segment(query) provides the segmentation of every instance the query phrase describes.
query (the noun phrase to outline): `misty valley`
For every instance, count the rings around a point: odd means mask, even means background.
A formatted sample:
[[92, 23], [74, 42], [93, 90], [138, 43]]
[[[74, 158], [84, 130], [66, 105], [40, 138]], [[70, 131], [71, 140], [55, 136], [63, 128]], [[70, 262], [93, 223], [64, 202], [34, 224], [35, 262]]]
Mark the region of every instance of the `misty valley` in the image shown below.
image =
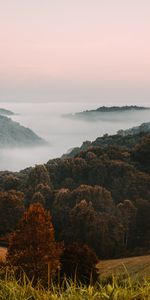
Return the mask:
[[[93, 109], [97, 110], [98, 107], [100, 107], [98, 103], [93, 104], [81, 103], [20, 103], [1, 103], [1, 105], [0, 118], [0, 170], [8, 170], [17, 171], [40, 163], [44, 163], [50, 159], [60, 157], [72, 148], [80, 147], [84, 141], [92, 141], [105, 134], [116, 134], [118, 130], [123, 130], [138, 126], [150, 120], [150, 110], [137, 106], [137, 110], [132, 106], [127, 110], [115, 111], [99, 112], [97, 117], [93, 119], [93, 115], [89, 117], [75, 118], [74, 115], [78, 112], [87, 111], [88, 107], [93, 113]], [[66, 114], [70, 115], [71, 117], [66, 116]]]
[[150, 37], [150, 1], [120, 1], [116, 0], [94, 1], [67, 0], [55, 1], [20, 0], [8, 1], [0, 1], [0, 186], [0, 300], [150, 300]]
[[[6, 271], [9, 267], [8, 276], [14, 271], [13, 286], [17, 277], [22, 282], [25, 273], [34, 286], [40, 283], [49, 289], [52, 281], [59, 286], [64, 284], [64, 277], [68, 280], [76, 278], [78, 284], [91, 285], [91, 275], [92, 277], [92, 285], [100, 281], [108, 283], [115, 269], [112, 264], [117, 264], [118, 276], [116, 280], [121, 280], [121, 275], [125, 278], [130, 275], [131, 279], [137, 271], [139, 282], [142, 277], [148, 278], [150, 271], [150, 136], [150, 109], [132, 107], [109, 109], [104, 114], [102, 118], [91, 120], [64, 116], [64, 110], [71, 109], [66, 106], [58, 113], [56, 105], [35, 106], [23, 105], [17, 111], [12, 103], [10, 109], [0, 109], [0, 131], [1, 151], [0, 190], [0, 265], [3, 271], [0, 270], [0, 276], [6, 276]], [[129, 269], [129, 275], [119, 270], [123, 258]], [[102, 267], [109, 269], [107, 264], [111, 264], [112, 272], [104, 273]], [[138, 260], [134, 263], [136, 256]], [[133, 261], [129, 257], [134, 257]], [[135, 271], [132, 275], [133, 267]], [[70, 150], [66, 150], [73, 146]]]

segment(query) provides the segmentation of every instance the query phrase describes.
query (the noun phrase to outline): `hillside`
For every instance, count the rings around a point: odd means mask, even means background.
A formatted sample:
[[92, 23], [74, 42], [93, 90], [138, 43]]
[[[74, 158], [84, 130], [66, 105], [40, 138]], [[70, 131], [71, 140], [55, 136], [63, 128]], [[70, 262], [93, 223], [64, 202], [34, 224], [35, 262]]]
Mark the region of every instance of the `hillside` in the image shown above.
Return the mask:
[[2, 240], [7, 242], [7, 235], [14, 230], [23, 213], [32, 203], [39, 202], [52, 213], [52, 219], [55, 230], [56, 240], [63, 241], [66, 246], [75, 242], [85, 244], [92, 248], [100, 259], [116, 258], [120, 256], [146, 254], [150, 247], [149, 235], [150, 237], [150, 179], [150, 134], [141, 133], [140, 135], [136, 135], [124, 137], [119, 136], [119, 139], [126, 139], [126, 143], [130, 141], [130, 147], [123, 147], [118, 144], [113, 145], [113, 139], [117, 140], [115, 135], [111, 137], [109, 145], [102, 147], [98, 145], [93, 146], [86, 150], [81, 150], [75, 157], [62, 159], [60, 158], [50, 160], [43, 165], [39, 165], [17, 172], [0, 172], [0, 236]]
[[144, 278], [149, 278], [150, 274], [150, 255], [145, 255], [147, 256], [140, 256], [124, 258], [109, 260], [100, 261], [97, 266], [98, 267], [101, 278], [102, 279], [104, 279], [114, 275], [114, 276], [125, 277], [129, 277], [138, 280], [140, 280]]
[[0, 145], [1, 149], [3, 146], [4, 148], [11, 147], [28, 146], [41, 145], [46, 142], [42, 139], [37, 135], [30, 129], [20, 125], [19, 123], [13, 121], [9, 118], [5, 116], [0, 115]]
[[6, 109], [0, 108], [0, 115], [3, 115], [10, 116], [15, 114], [11, 111]]
[[135, 127], [125, 130], [120, 130], [114, 135], [110, 135], [106, 134], [101, 137], [99, 137], [95, 140], [91, 142], [92, 141], [86, 141], [80, 146], [82, 147], [76, 147], [69, 150], [61, 157], [64, 158], [75, 157], [80, 151], [84, 151], [89, 149], [93, 147], [99, 147], [104, 148], [110, 146], [118, 146], [124, 148], [124, 147], [130, 149], [136, 145], [141, 139], [141, 137], [143, 137], [150, 133], [150, 122], [146, 123], [144, 123], [139, 126]]
[[93, 121], [98, 119], [102, 119], [107, 116], [108, 118], [110, 115], [110, 118], [115, 116], [115, 114], [132, 113], [134, 113], [142, 111], [149, 110], [150, 108], [141, 106], [132, 105], [130, 106], [115, 106], [105, 107], [107, 106], [98, 107], [97, 109], [81, 111], [82, 112], [78, 112], [71, 114], [67, 114], [64, 116], [76, 119], [82, 119], [89, 121]]
[[144, 123], [139, 126], [133, 127], [129, 129], [125, 130], [120, 130], [116, 133], [119, 135], [125, 136], [138, 134], [143, 133], [149, 133], [150, 131], [150, 122], [146, 122], [148, 123]]

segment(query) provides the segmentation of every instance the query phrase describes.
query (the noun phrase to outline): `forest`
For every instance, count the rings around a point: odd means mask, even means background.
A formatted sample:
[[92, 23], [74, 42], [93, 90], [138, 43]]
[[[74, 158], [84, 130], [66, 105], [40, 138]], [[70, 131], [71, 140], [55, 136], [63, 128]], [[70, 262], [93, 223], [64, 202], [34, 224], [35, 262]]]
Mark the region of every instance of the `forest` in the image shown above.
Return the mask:
[[[128, 146], [127, 137], [118, 137], [119, 143], [110, 144], [105, 147], [91, 145], [87, 150], [81, 150], [74, 158], [60, 158], [49, 160], [46, 164], [33, 167], [15, 173], [7, 171], [0, 173], [0, 235], [1, 245], [7, 245], [11, 233], [16, 229], [18, 222], [31, 204], [40, 203], [51, 215], [57, 241], [62, 242], [67, 246], [77, 243], [80, 245], [86, 245], [90, 247], [100, 259], [120, 257], [126, 255], [147, 253], [150, 248], [150, 156], [150, 134], [144, 134], [140, 133], [139, 137], [135, 135], [129, 138], [130, 142], [130, 146]], [[121, 144], [121, 139], [126, 142]], [[115, 141], [117, 141], [116, 136], [114, 136]], [[113, 141], [113, 135], [110, 139]]]

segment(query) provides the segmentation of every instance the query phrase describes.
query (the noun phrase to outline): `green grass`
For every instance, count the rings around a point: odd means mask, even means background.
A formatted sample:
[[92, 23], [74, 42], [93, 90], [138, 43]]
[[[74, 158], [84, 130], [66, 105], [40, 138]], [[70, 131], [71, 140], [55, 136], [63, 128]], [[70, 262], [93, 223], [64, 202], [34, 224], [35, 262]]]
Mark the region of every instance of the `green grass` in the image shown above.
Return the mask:
[[88, 287], [80, 284], [76, 284], [76, 282], [70, 281], [64, 281], [64, 285], [60, 287], [52, 284], [49, 290], [44, 289], [39, 283], [35, 289], [29, 280], [24, 276], [22, 283], [16, 280], [13, 275], [6, 275], [5, 278], [0, 280], [0, 300], [47, 300], [58, 300], [56, 299], [65, 300], [103, 300], [107, 299], [114, 300], [132, 300], [130, 299], [139, 300], [146, 300], [150, 299], [150, 280], [145, 280], [143, 279], [140, 283], [133, 281], [129, 278], [119, 283], [118, 283], [116, 279], [113, 279], [112, 283], [103, 284], [99, 283], [93, 287], [89, 285]]
[[150, 300], [150, 255], [138, 257], [126, 258], [112, 260], [100, 261], [98, 265], [100, 276], [101, 281], [94, 286], [85, 286], [72, 281], [64, 281], [64, 285], [62, 284], [61, 288], [56, 285], [52, 284], [49, 290], [42, 287], [40, 283], [35, 288], [25, 275], [22, 282], [16, 280], [13, 273], [7, 272], [5, 276], [5, 271], [0, 270], [0, 300], [59, 300], [103, 300], [107, 299], [114, 300]]

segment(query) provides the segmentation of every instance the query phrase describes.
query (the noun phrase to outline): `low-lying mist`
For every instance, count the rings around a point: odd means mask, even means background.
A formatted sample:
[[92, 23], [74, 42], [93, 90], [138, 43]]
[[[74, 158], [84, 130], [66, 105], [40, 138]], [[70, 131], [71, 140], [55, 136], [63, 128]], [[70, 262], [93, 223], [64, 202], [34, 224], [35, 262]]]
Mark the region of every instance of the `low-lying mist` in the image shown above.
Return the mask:
[[17, 114], [11, 117], [13, 120], [18, 122], [22, 125], [30, 128], [41, 137], [45, 139], [48, 143], [47, 145], [35, 147], [23, 148], [0, 149], [0, 170], [8, 170], [16, 171], [31, 166], [35, 164], [46, 163], [49, 159], [59, 157], [69, 149], [81, 145], [84, 140], [92, 140], [106, 133], [113, 134], [119, 130], [128, 128], [139, 125], [144, 122], [150, 122], [150, 110], [125, 112], [119, 113], [106, 113], [94, 121], [81, 119], [77, 120], [62, 116], [67, 113], [73, 113], [89, 109], [95, 109], [102, 105], [99, 103], [92, 104], [82, 103], [35, 103], [1, 103], [1, 107], [11, 110]]

